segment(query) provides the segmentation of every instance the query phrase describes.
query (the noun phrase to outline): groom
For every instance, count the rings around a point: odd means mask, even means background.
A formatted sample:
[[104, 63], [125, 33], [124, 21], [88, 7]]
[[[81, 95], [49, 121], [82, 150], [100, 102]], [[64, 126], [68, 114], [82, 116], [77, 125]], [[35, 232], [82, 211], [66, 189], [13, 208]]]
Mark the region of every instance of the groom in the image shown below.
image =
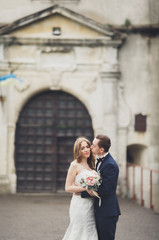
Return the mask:
[[[116, 194], [117, 183], [118, 179], [119, 169], [117, 164], [109, 152], [108, 152], [111, 145], [111, 142], [109, 137], [105, 135], [97, 135], [93, 141], [93, 143], [91, 147], [93, 154], [97, 155], [97, 159], [96, 170], [101, 172], [100, 173], [102, 178], [102, 183], [98, 190], [98, 194], [101, 199], [101, 204], [99, 207], [99, 198], [95, 197], [95, 216], [99, 240], [114, 240], [115, 238], [116, 226], [120, 212], [119, 206]], [[92, 197], [92, 193], [93, 192], [90, 191], [86, 192], [82, 192], [81, 195], [83, 197], [88, 197], [88, 193], [89, 193]]]

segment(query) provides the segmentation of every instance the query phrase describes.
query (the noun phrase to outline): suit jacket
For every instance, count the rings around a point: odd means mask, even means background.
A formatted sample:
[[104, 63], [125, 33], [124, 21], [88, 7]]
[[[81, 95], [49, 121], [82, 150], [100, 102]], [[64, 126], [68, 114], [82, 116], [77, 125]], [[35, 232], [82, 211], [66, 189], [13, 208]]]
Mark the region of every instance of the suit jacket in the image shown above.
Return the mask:
[[[117, 216], [121, 214], [120, 210], [116, 193], [118, 177], [119, 173], [119, 169], [117, 164], [109, 152], [104, 158], [99, 168], [100, 173], [102, 178], [102, 183], [99, 188], [98, 190], [98, 194], [101, 198], [101, 206], [99, 206], [99, 199], [97, 198], [95, 198], [95, 212], [96, 218], [101, 218], [111, 216]], [[82, 192], [81, 195], [83, 197], [88, 197], [89, 194], [86, 192]]]

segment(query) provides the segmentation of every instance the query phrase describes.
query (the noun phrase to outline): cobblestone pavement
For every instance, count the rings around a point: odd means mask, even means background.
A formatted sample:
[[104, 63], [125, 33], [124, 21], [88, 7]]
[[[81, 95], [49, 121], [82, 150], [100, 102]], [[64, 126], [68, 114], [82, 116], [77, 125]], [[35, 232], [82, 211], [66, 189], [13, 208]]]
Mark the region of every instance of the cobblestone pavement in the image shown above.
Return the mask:
[[[23, 195], [17, 194], [15, 195], [0, 195], [0, 240], [61, 240], [64, 234], [69, 223], [69, 211], [70, 195], [61, 194], [55, 195]], [[119, 220], [117, 227], [116, 240], [159, 240], [159, 215], [148, 209], [146, 209], [127, 199], [123, 199], [119, 198], [120, 205], [122, 213]]]

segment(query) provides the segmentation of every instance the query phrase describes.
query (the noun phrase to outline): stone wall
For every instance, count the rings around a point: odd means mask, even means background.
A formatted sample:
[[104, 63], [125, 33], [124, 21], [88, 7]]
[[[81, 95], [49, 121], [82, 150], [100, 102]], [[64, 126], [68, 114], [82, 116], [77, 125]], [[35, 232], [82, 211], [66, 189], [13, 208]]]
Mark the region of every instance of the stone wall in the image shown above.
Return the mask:
[[[125, 30], [127, 36], [123, 44], [111, 41], [105, 44], [108, 39], [102, 40], [104, 36], [88, 30], [88, 28], [81, 28], [82, 30], [78, 37], [82, 43], [75, 41], [74, 36], [76, 25], [64, 22], [66, 28], [65, 37], [71, 36], [71, 42], [76, 43], [76, 47], [65, 46], [59, 47], [46, 46], [47, 38], [51, 37], [44, 27], [45, 35], [37, 35], [33, 31], [24, 29], [16, 36], [24, 40], [19, 45], [15, 43], [15, 39], [6, 46], [0, 45], [0, 59], [1, 75], [5, 74], [12, 70], [25, 81], [22, 85], [18, 84], [2, 90], [6, 100], [0, 104], [0, 135], [1, 147], [0, 175], [1, 189], [12, 192], [16, 192], [16, 179], [14, 163], [14, 143], [15, 125], [21, 109], [31, 96], [42, 90], [51, 89], [60, 89], [72, 94], [85, 104], [92, 118], [94, 133], [97, 134], [102, 132], [111, 136], [113, 145], [111, 150], [117, 161], [120, 168], [119, 188], [121, 194], [126, 195], [126, 184], [125, 180], [126, 172], [126, 155], [127, 147], [136, 144], [146, 147], [146, 153], [142, 159], [142, 164], [146, 167], [157, 169], [159, 168], [159, 113], [158, 109], [159, 97], [158, 93], [159, 89], [158, 79], [159, 73], [159, 37], [157, 32], [148, 31], [143, 33], [142, 26], [148, 24], [158, 24], [159, 8], [159, 4], [157, 0], [150, 1], [148, 0], [98, 0], [90, 0], [80, 0], [80, 1], [61, 3], [66, 7], [102, 23], [102, 24], [117, 25], [121, 27], [128, 26]], [[58, 3], [63, 1], [25, 0], [22, 1], [18, 0], [12, 1], [7, 0], [2, 2], [0, 13], [0, 24], [7, 23], [50, 6], [54, 3]], [[140, 113], [147, 116], [147, 124], [145, 132], [138, 132], [134, 130], [135, 119], [135, 115]], [[135, 33], [131, 31], [131, 27], [140, 25], [140, 31]], [[158, 195], [157, 190], [155, 190], [155, 202]], [[43, 38], [36, 43], [37, 37]], [[102, 39], [97, 41], [93, 40], [98, 37]], [[93, 38], [87, 42], [86, 37]], [[26, 40], [30, 33], [30, 40]], [[40, 28], [34, 28], [39, 31]]]
[[132, 24], [146, 24], [150, 23], [150, 1], [151, 3], [151, 21], [157, 22], [158, 18], [156, 18], [157, 14], [158, 5], [156, 0], [151, 1], [147, 0], [128, 0], [130, 1], [124, 0], [97, 0], [99, 1], [93, 0], [81, 0], [69, 3], [69, 1], [65, 1], [39, 0], [22, 0], [24, 1], [16, 0], [14, 1], [8, 0], [2, 3], [1, 7], [1, 11], [0, 22], [9, 22], [32, 13], [50, 6], [55, 3], [63, 5], [90, 17], [94, 19], [103, 23], [108, 24], [123, 25], [128, 18]]
[[[158, 95], [159, 87], [158, 83], [159, 69], [158, 71], [159, 59], [158, 51], [159, 43], [159, 37], [155, 37], [145, 36], [138, 34], [130, 34], [127, 39], [127, 40], [120, 51], [119, 58], [120, 66], [122, 74], [122, 78], [124, 85], [124, 94], [126, 102], [131, 110], [131, 123], [129, 127], [128, 140], [128, 145], [137, 143], [145, 145], [149, 147], [148, 154], [148, 161], [144, 163], [151, 168], [155, 167], [159, 164], [158, 157], [158, 148], [159, 144], [158, 139], [159, 134], [158, 131], [158, 124], [157, 122], [159, 118], [158, 107]], [[143, 115], [147, 115], [147, 130], [143, 133], [139, 133], [134, 131], [134, 126], [135, 114], [139, 114], [137, 113], [142, 113]]]

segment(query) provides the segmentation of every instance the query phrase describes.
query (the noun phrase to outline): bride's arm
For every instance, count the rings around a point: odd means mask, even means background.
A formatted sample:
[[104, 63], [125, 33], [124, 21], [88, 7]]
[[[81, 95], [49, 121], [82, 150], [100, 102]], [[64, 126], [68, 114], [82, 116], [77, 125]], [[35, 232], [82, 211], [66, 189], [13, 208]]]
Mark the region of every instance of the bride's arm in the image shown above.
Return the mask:
[[85, 191], [85, 189], [83, 187], [74, 185], [74, 181], [77, 174], [77, 164], [74, 162], [72, 162], [68, 170], [67, 177], [66, 176], [65, 190], [66, 192], [75, 193]]

